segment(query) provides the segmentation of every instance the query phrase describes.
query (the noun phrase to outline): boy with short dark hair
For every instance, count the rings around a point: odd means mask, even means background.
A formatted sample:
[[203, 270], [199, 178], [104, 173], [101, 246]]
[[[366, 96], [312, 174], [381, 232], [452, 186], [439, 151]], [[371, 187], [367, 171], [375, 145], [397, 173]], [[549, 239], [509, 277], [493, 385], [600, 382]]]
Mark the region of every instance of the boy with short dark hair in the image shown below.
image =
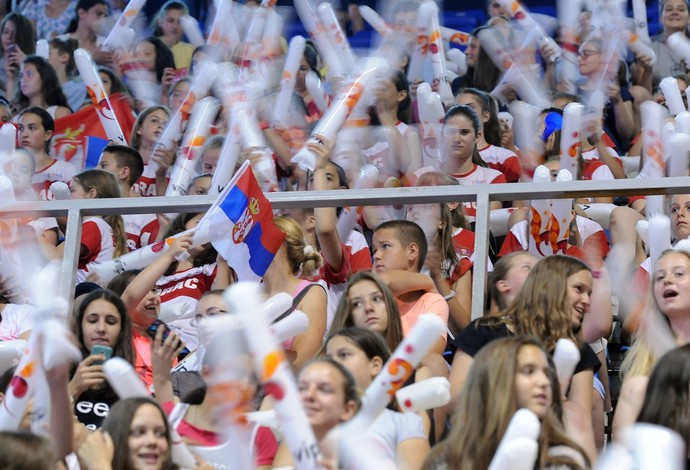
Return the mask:
[[[420, 273], [425, 261], [428, 247], [426, 238], [421, 228], [414, 222], [403, 220], [392, 220], [383, 223], [377, 227], [373, 235], [374, 270], [390, 287], [398, 303], [404, 335], [408, 334], [421, 314], [428, 313], [436, 315], [447, 325], [449, 313], [448, 304], [443, 297], [435, 291], [433, 280], [428, 276]], [[430, 352], [442, 354], [446, 344], [445, 332]]]
[[[144, 165], [143, 160], [139, 152], [129, 146], [110, 144], [103, 149], [98, 165], [98, 168], [112, 174], [120, 187], [122, 197], [141, 197], [132, 187], [144, 172]], [[125, 224], [125, 229], [127, 236], [127, 250], [132, 251], [142, 247], [154, 241], [159, 229], [159, 224], [155, 214], [127, 214], [122, 216]]]

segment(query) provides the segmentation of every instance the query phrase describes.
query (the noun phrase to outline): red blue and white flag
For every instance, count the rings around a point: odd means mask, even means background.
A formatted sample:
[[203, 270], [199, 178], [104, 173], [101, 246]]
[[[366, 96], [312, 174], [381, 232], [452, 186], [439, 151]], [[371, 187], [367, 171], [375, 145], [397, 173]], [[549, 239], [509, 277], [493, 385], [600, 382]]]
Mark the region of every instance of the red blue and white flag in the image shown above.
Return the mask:
[[197, 232], [206, 224], [214, 247], [235, 271], [240, 281], [248, 280], [257, 281], [261, 279], [268, 268], [286, 236], [273, 222], [273, 213], [271, 205], [260, 188], [248, 162], [246, 161], [223, 190], [216, 201], [199, 224]]
[[[59, 160], [63, 160], [75, 164], [80, 171], [96, 167], [103, 149], [110, 142], [100, 121], [95, 107], [90, 105], [67, 116], [55, 120], [55, 128], [52, 143], [51, 154]], [[111, 96], [110, 100], [113, 110], [117, 117], [125, 136], [129, 137], [135, 122], [135, 117], [126, 97], [117, 94]]]

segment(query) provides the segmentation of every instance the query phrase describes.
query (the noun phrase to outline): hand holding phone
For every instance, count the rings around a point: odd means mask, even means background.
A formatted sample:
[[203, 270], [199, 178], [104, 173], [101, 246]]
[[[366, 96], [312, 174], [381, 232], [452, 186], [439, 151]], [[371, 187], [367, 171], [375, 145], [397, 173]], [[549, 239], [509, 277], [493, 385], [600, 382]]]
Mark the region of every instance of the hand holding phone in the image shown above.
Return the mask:
[[[161, 345], [164, 345], [171, 331], [171, 330], [164, 322], [157, 318], [146, 330], [147, 333], [155, 342], [157, 334], [159, 328], [163, 328], [163, 331], [161, 341]], [[189, 348], [183, 347], [178, 354], [181, 356], [185, 356], [190, 353]], [[180, 338], [180, 345], [183, 344]]]
[[[111, 359], [113, 351], [111, 347], [103, 345], [94, 345], [91, 351], [91, 355], [101, 355], [105, 356], [105, 360]], [[92, 365], [101, 365], [105, 361], [98, 360], [92, 361]]]
[[18, 68], [19, 66], [17, 58], [17, 46], [14, 42], [8, 46], [7, 53], [7, 62], [13, 67]]

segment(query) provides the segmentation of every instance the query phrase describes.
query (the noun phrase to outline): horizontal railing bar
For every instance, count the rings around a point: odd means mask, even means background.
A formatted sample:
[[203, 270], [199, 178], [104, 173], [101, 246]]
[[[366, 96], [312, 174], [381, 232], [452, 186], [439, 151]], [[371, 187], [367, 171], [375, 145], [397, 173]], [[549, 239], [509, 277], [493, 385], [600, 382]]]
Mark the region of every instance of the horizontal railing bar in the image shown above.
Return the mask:
[[[488, 194], [490, 201], [505, 201], [539, 199], [620, 196], [690, 193], [690, 176], [658, 179], [625, 179], [610, 181], [578, 181], [551, 183], [531, 183], [461, 186], [441, 186], [320, 191], [283, 192], [266, 194], [275, 209], [404, 204], [423, 204], [452, 201], [456, 202], [475, 201], [479, 194]], [[64, 216], [72, 209], [79, 208], [82, 216], [97, 215], [190, 212], [203, 212], [214, 202], [215, 196], [170, 197], [72, 200], [41, 202], [22, 202], [0, 209], [0, 218], [24, 217], [30, 214], [40, 214], [46, 216]]]

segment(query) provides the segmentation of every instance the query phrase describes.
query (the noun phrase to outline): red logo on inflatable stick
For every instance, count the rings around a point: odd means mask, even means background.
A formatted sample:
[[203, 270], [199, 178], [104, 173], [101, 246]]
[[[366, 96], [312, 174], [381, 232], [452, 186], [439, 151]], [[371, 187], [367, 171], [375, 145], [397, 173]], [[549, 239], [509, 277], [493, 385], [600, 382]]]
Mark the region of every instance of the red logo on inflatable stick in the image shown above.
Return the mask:
[[14, 396], [18, 398], [23, 398], [28, 391], [28, 384], [24, 378], [18, 376], [14, 376], [11, 380], [10, 387]]
[[267, 395], [274, 397], [276, 400], [280, 401], [284, 398], [285, 394], [284, 390], [279, 386], [281, 385], [274, 383], [270, 382], [265, 384], [264, 388]]

